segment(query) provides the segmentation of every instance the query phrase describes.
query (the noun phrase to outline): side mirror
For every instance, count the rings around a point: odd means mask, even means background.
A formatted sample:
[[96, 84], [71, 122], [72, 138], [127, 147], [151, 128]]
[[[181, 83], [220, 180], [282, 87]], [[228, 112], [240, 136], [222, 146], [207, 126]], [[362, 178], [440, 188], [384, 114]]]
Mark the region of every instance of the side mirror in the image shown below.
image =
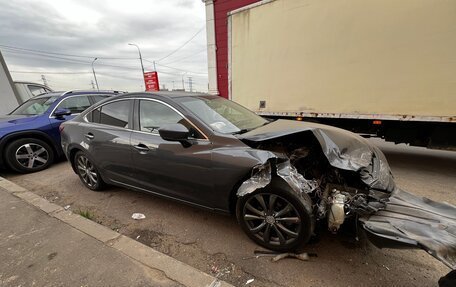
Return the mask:
[[60, 108], [56, 110], [55, 110], [53, 114], [54, 117], [58, 119], [62, 119], [65, 116], [71, 115], [72, 114], [70, 110], [68, 109]]
[[171, 124], [165, 125], [158, 130], [159, 134], [164, 140], [171, 141], [187, 142], [190, 133], [188, 129], [183, 125], [178, 123], [179, 124]]

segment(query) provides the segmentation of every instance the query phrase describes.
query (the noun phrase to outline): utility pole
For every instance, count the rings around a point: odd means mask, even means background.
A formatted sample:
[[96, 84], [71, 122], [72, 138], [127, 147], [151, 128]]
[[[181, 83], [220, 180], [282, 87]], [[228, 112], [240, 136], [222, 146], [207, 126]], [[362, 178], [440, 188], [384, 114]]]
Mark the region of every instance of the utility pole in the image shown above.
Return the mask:
[[94, 58], [94, 60], [92, 62], [92, 69], [96, 85], [97, 89], [98, 90], [99, 90], [99, 86], [97, 81], [96, 74], [94, 68], [94, 62], [99, 58]]
[[45, 76], [46, 75], [41, 75], [41, 79], [42, 79], [44, 85], [47, 86], [48, 86], [47, 80]]
[[184, 76], [188, 73], [186, 72], [182, 74], [182, 87], [183, 91], [185, 91], [184, 78]]
[[91, 85], [93, 90], [95, 90], [95, 85], [92, 79], [91, 81]]
[[192, 81], [192, 77], [188, 77], [189, 82], [189, 86], [190, 92], [194, 91], [192, 89], [192, 83], [193, 85]]
[[[145, 74], [143, 63], [142, 57], [140, 49], [138, 45], [132, 43], [128, 43], [128, 45], [135, 46], [137, 48], [139, 55], [140, 62], [142, 71], [142, 78], [144, 82], [144, 90], [146, 87], [146, 82], [144, 78], [144, 72]], [[154, 62], [154, 71], [155, 69], [155, 60]]]

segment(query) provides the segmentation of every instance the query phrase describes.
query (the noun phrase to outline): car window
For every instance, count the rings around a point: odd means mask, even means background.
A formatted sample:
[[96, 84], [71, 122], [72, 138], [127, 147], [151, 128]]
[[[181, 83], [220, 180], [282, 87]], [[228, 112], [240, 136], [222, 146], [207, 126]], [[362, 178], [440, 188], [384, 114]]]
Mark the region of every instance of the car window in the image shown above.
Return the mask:
[[218, 96], [206, 96], [202, 97], [184, 97], [176, 98], [175, 100], [184, 106], [215, 131], [223, 133], [243, 133], [267, 124], [268, 121], [242, 106]]
[[128, 100], [123, 101], [119, 101], [111, 103], [104, 105], [100, 108], [92, 111], [92, 121], [96, 123], [99, 118], [99, 123], [112, 126], [127, 128], [129, 123], [130, 101]]
[[80, 113], [86, 109], [91, 106], [88, 96], [77, 96], [75, 97], [70, 97], [63, 100], [57, 107], [57, 109], [66, 109], [70, 110], [72, 114], [79, 113]]
[[108, 95], [93, 95], [92, 97], [95, 103], [96, 103], [109, 97]]
[[156, 101], [141, 100], [139, 107], [139, 118], [140, 130], [144, 132], [150, 132], [158, 135], [158, 129], [163, 126], [169, 124], [174, 124], [179, 123], [185, 126], [189, 129], [190, 133], [190, 137], [197, 138], [203, 138], [190, 123], [175, 111], [169, 107], [161, 103], [155, 102]]
[[33, 95], [34, 96], [35, 96], [48, 92], [44, 87], [38, 86], [28, 85], [28, 87], [30, 91]]
[[48, 110], [50, 106], [54, 101], [58, 99], [58, 98], [59, 97], [56, 96], [52, 97], [43, 97], [31, 99], [25, 102], [17, 108], [10, 114], [14, 115], [38, 115], [42, 114]]

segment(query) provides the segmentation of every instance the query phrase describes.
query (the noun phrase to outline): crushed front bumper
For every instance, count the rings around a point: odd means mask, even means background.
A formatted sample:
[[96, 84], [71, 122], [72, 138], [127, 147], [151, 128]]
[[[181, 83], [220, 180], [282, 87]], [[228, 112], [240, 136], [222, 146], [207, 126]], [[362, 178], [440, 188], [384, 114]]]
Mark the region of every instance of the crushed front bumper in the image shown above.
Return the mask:
[[360, 219], [363, 226], [372, 242], [379, 247], [404, 247], [421, 248], [423, 249], [452, 269], [456, 269], [456, 206], [446, 203], [435, 202], [429, 199], [417, 196], [399, 189], [395, 189], [392, 193], [387, 202], [385, 208], [371, 215]]

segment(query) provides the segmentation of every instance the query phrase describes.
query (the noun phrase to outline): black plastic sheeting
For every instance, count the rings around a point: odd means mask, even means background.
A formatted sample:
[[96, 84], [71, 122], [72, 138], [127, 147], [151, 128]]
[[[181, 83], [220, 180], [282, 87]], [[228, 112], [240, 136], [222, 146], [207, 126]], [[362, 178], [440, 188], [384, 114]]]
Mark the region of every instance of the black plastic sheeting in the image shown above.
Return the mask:
[[399, 189], [395, 189], [389, 198], [384, 209], [367, 218], [359, 218], [365, 230], [383, 240], [389, 240], [422, 248], [452, 269], [456, 269], [456, 206], [446, 203], [436, 202], [426, 198], [417, 196]]

